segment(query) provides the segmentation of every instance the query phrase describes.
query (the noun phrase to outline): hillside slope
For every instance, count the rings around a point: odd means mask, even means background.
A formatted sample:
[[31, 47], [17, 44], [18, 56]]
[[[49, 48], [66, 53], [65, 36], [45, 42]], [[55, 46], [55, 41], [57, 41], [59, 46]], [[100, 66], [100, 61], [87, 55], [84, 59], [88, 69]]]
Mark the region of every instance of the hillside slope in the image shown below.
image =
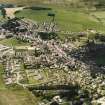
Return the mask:
[[[61, 0], [0, 0], [1, 3], [19, 3], [23, 4], [27, 3], [31, 4], [32, 3], [58, 3], [66, 1], [64, 0], [65, 1]], [[67, 1], [69, 0], [65, 0]]]
[[36, 3], [40, 4], [44, 4], [42, 3], [49, 4], [66, 4], [64, 3], [68, 4], [70, 2], [71, 4], [71, 2], [75, 3], [79, 1], [80, 0], [0, 0], [0, 3], [8, 3], [21, 4], [28, 4], [26, 5], [34, 4], [38, 4]]
[[17, 17], [22, 17], [20, 16], [34, 20], [40, 23], [42, 23], [42, 22], [51, 20], [51, 18], [50, 18], [46, 15], [50, 12], [55, 12], [56, 14], [55, 20], [59, 29], [64, 31], [67, 32], [67, 31], [72, 32], [77, 32], [84, 31], [91, 28], [92, 29], [94, 29], [98, 31], [104, 31], [104, 25], [103, 25], [91, 16], [91, 15], [81, 11], [77, 10], [70, 9], [70, 10], [60, 7], [59, 8], [54, 6], [53, 8], [52, 6], [52, 11], [46, 10], [39, 10], [41, 11], [36, 10], [26, 9], [16, 14]]
[[16, 90], [14, 91], [10, 90], [6, 89], [8, 90], [0, 90], [0, 98], [1, 96], [0, 101], [0, 105], [37, 105], [37, 102], [34, 96], [30, 93], [24, 90]]

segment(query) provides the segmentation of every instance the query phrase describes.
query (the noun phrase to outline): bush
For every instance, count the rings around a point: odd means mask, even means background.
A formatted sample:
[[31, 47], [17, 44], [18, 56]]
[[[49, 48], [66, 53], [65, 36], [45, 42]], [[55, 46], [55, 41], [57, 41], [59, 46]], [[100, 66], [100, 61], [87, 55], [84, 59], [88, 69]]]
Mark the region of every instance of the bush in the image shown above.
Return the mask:
[[53, 10], [51, 8], [43, 7], [31, 6], [33, 7], [26, 7], [25, 9], [38, 10]]

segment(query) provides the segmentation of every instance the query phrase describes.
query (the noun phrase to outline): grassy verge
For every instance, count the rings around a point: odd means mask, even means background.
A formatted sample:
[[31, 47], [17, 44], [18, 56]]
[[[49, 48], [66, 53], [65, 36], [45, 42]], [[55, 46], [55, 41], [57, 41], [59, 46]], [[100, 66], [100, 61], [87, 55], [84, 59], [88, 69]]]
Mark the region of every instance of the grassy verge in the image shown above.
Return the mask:
[[17, 46], [24, 46], [25, 44], [25, 46], [29, 44], [18, 40], [14, 38], [9, 38], [11, 39], [5, 39], [0, 41], [0, 45], [1, 44], [8, 46], [14, 46], [12, 47]]
[[0, 90], [4, 90], [5, 88], [4, 82], [3, 81], [3, 73], [4, 71], [3, 66], [4, 65], [0, 64]]

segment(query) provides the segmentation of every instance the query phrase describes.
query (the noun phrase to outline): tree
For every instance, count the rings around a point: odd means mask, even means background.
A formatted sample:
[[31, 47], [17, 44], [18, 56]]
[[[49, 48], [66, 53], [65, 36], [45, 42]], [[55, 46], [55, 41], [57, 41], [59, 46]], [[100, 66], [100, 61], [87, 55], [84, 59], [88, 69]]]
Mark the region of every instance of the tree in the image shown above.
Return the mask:
[[82, 1], [86, 3], [87, 3], [92, 6], [96, 6], [99, 7], [99, 8], [104, 6], [105, 8], [105, 0], [80, 0]]
[[4, 19], [6, 16], [6, 10], [3, 8], [2, 7], [1, 13]]
[[55, 18], [55, 13], [48, 13], [48, 16], [53, 17], [52, 21], [54, 22]]

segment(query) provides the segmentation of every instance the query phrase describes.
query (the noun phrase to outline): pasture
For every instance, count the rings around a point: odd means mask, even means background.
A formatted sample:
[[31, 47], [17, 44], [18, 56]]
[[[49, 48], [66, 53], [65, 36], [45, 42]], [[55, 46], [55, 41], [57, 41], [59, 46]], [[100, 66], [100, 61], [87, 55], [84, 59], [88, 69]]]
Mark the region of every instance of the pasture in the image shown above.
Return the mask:
[[71, 9], [72, 10], [61, 7], [57, 7], [55, 9], [55, 5], [54, 7], [52, 6], [51, 6], [52, 10], [37, 10], [25, 9], [22, 11], [16, 14], [17, 17], [21, 17], [20, 16], [34, 20], [40, 22], [40, 23], [46, 21], [51, 21], [51, 18], [47, 16], [49, 12], [52, 12], [56, 14], [55, 20], [57, 24], [60, 29], [61, 30], [67, 32], [65, 31], [73, 32], [77, 32], [84, 31], [88, 29], [94, 29], [98, 31], [105, 32], [104, 27], [104, 25], [97, 21], [96, 20], [96, 19], [89, 14], [85, 12], [79, 10]]

